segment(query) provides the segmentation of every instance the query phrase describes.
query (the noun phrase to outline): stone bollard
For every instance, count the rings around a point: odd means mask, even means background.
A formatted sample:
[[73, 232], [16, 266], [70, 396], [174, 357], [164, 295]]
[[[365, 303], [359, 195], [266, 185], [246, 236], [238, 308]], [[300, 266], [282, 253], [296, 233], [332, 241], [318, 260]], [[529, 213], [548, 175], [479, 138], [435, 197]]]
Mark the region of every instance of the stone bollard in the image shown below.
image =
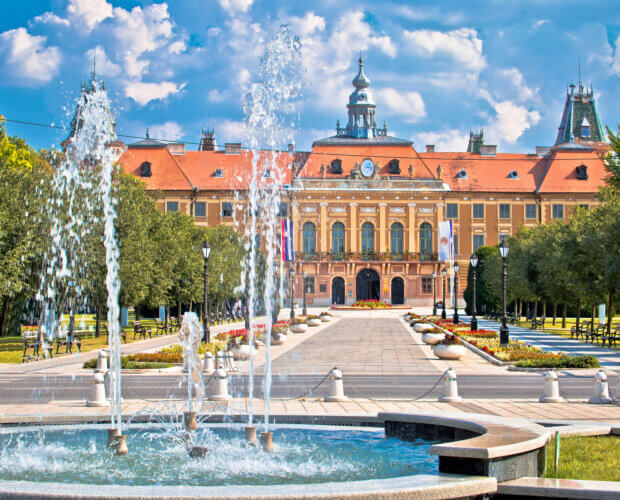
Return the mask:
[[197, 421], [197, 417], [196, 412], [191, 411], [187, 411], [183, 413], [183, 418], [184, 426], [185, 430], [190, 431], [194, 431], [198, 429]]
[[225, 351], [227, 371], [235, 372], [238, 370], [237, 369], [234, 357], [232, 351]]
[[215, 370], [215, 360], [214, 356], [211, 352], [207, 351], [204, 356], [203, 361], [203, 373], [204, 375], [208, 375], [210, 376]]
[[336, 368], [334, 368], [330, 371], [329, 376], [330, 382], [328, 395], [325, 396], [324, 401], [327, 402], [333, 402], [346, 401], [350, 399], [344, 394], [343, 381], [343, 376], [342, 371]]
[[92, 407], [99, 407], [108, 406], [109, 402], [106, 398], [106, 392], [104, 378], [104, 374], [95, 372], [93, 379], [93, 388], [91, 394], [91, 398], [87, 402], [87, 406]]
[[215, 366], [216, 370], [221, 369], [225, 369], [226, 357], [226, 353], [223, 351], [219, 351], [216, 353], [215, 360]]
[[221, 368], [214, 371], [214, 380], [209, 386], [211, 388], [207, 397], [208, 400], [213, 401], [227, 401], [231, 399], [231, 397], [228, 393], [228, 375], [225, 369]]
[[249, 425], [245, 427], [245, 438], [248, 443], [252, 445], [256, 445], [257, 441], [257, 431], [256, 426], [249, 426]]
[[263, 450], [267, 452], [271, 452], [274, 451], [273, 437], [273, 433], [271, 432], [261, 432], [260, 435], [260, 440]]
[[97, 363], [95, 373], [106, 373], [108, 370], [108, 358], [109, 354], [107, 350], [101, 349], [98, 353]]
[[451, 368], [444, 373], [443, 378], [443, 395], [439, 396], [438, 399], [439, 402], [444, 402], [455, 403], [462, 402], [462, 398], [459, 396], [458, 392], [457, 377], [455, 371]]
[[556, 403], [565, 402], [564, 398], [560, 396], [559, 391], [559, 387], [558, 376], [556, 372], [552, 370], [545, 373], [545, 377], [544, 394], [539, 398], [539, 402], [544, 403]]
[[594, 404], [607, 404], [612, 402], [609, 391], [608, 381], [606, 373], [601, 370], [596, 373], [595, 379], [595, 384], [593, 396], [589, 398], [588, 402]]

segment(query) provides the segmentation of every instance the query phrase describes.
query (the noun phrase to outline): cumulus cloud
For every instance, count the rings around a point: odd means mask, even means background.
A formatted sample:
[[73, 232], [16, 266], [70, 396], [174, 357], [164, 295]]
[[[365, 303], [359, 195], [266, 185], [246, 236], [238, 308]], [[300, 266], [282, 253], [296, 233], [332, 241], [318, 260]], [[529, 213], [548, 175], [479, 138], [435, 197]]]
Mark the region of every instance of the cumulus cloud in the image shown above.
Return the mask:
[[324, 31], [326, 26], [325, 18], [318, 16], [313, 12], [308, 12], [302, 17], [297, 17], [295, 16], [291, 17], [290, 21], [293, 31], [303, 38], [304, 38], [318, 31]]
[[182, 40], [178, 40], [176, 41], [171, 43], [168, 47], [168, 52], [171, 54], [179, 54], [185, 51], [187, 48], [186, 42]]
[[67, 9], [67, 15], [77, 29], [89, 32], [100, 23], [113, 15], [113, 6], [105, 0], [70, 0]]
[[46, 46], [47, 37], [31, 35], [25, 28], [22, 27], [0, 33], [0, 60], [4, 67], [2, 73], [12, 81], [30, 86], [37, 86], [50, 81], [57, 74], [61, 60], [61, 53], [58, 47]]
[[540, 121], [541, 115], [537, 110], [528, 110], [525, 106], [519, 105], [509, 100], [499, 101], [495, 101], [485, 89], [480, 91], [481, 97], [488, 101], [495, 111], [497, 115], [491, 121], [489, 127], [489, 134], [495, 141], [514, 144], [526, 130], [534, 126]]
[[33, 18], [28, 24], [30, 26], [37, 23], [51, 25], [69, 26], [70, 24], [69, 20], [60, 17], [52, 12], [46, 12], [42, 14]]
[[218, 145], [222, 145], [227, 142], [231, 142], [235, 141], [240, 142], [246, 137], [246, 129], [244, 121], [237, 121], [226, 119], [216, 121], [217, 124], [215, 132]]
[[164, 99], [181, 91], [185, 87], [185, 83], [179, 85], [173, 82], [166, 81], [155, 83], [135, 81], [136, 82], [128, 82], [125, 87], [125, 96], [131, 98], [138, 104], [143, 106], [154, 100]]
[[501, 76], [513, 86], [516, 92], [518, 100], [522, 102], [533, 100], [538, 98], [538, 88], [531, 89], [527, 84], [521, 72], [516, 68], [509, 68], [501, 71]]
[[424, 57], [430, 57], [445, 56], [450, 58], [457, 62], [462, 66], [470, 70], [479, 72], [486, 67], [486, 59], [482, 52], [482, 41], [478, 36], [476, 30], [468, 28], [461, 28], [461, 29], [444, 32], [425, 29], [412, 31], [405, 30], [403, 34], [405, 40], [411, 48], [415, 50], [418, 54]]
[[417, 151], [423, 151], [424, 146], [428, 144], [435, 145], [436, 151], [441, 152], [462, 152], [466, 150], [468, 139], [468, 135], [466, 132], [456, 129], [451, 129], [443, 131], [418, 133], [414, 138]]
[[253, 0], [219, 0], [220, 7], [225, 10], [232, 13], [241, 12], [247, 12], [253, 4]]
[[181, 139], [184, 135], [181, 126], [177, 122], [173, 121], [168, 121], [162, 124], [156, 125], [150, 127], [150, 136], [155, 139], [173, 141]]
[[400, 116], [404, 121], [412, 123], [417, 121], [426, 116], [425, 103], [419, 92], [400, 92], [393, 88], [386, 88], [376, 91], [378, 101], [392, 114]]

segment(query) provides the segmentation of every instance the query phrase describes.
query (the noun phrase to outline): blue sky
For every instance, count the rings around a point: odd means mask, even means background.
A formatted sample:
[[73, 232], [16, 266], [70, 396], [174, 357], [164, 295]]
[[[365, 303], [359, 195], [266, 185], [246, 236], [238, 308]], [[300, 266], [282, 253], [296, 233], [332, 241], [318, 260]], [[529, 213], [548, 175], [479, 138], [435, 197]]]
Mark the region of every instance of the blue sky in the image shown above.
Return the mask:
[[[346, 104], [360, 49], [364, 52], [366, 72], [378, 106], [378, 124], [386, 120], [391, 135], [413, 139], [417, 149], [423, 150], [425, 144], [434, 143], [440, 151], [465, 150], [469, 129], [484, 128], [488, 143], [499, 144], [500, 151], [529, 152], [537, 145], [553, 144], [568, 84], [577, 79], [577, 62], [580, 57], [582, 81], [593, 84], [602, 123], [614, 125], [620, 121], [620, 3], [609, 0], [523, 0], [380, 2], [375, 1], [317, 0], [310, 2], [251, 0], [181, 0], [164, 2], [105, 0], [28, 0], [4, 9], [0, 24], [0, 111], [6, 118], [67, 125], [82, 76], [88, 76], [95, 51], [98, 70], [105, 76], [115, 107], [119, 134], [142, 135], [149, 126], [152, 136], [199, 142], [202, 124], [215, 127], [218, 144], [239, 139], [243, 133], [241, 102], [253, 77], [267, 30], [274, 23], [289, 22], [302, 39], [305, 65], [310, 79], [304, 98], [298, 104], [300, 127], [295, 141], [300, 149], [308, 149], [313, 140], [333, 134], [337, 118], [346, 123]], [[58, 145], [65, 134], [52, 130], [8, 124], [8, 132], [24, 137], [37, 148]]]

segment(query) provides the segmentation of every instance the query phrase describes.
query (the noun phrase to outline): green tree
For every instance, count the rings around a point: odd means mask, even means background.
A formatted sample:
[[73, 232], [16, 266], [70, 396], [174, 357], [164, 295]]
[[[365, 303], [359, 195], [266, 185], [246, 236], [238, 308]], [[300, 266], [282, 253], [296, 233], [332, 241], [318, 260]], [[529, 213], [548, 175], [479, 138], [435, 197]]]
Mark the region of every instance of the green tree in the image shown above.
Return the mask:
[[618, 133], [614, 134], [608, 126], [607, 129], [607, 133], [612, 149], [606, 158], [606, 168], [608, 173], [606, 179], [608, 186], [617, 191], [620, 190], [620, 125], [618, 125]]

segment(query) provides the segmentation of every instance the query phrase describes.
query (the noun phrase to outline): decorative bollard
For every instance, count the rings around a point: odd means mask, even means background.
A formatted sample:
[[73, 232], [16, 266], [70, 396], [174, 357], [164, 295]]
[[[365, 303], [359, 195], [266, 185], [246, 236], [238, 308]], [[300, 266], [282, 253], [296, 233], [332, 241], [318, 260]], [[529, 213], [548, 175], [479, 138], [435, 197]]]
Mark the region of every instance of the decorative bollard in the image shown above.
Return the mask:
[[246, 426], [245, 429], [245, 438], [248, 443], [248, 444], [255, 445], [257, 444], [257, 430], [255, 426]]
[[129, 452], [126, 441], [127, 436], [125, 435], [119, 435], [117, 439], [118, 439], [116, 444], [115, 449], [117, 455], [125, 455]]
[[601, 370], [596, 373], [595, 380], [594, 392], [593, 396], [587, 401], [592, 404], [607, 404], [612, 402], [609, 391], [608, 380], [606, 373]]
[[545, 377], [544, 394], [538, 399], [542, 403], [556, 403], [565, 402], [564, 398], [560, 396], [559, 391], [559, 387], [558, 376], [556, 372], [552, 370], [545, 373]]
[[216, 353], [215, 362], [215, 366], [216, 370], [223, 369], [225, 369], [226, 357], [226, 353], [223, 351], [219, 351]]
[[226, 359], [226, 363], [227, 371], [234, 372], [238, 371], [237, 370], [237, 369], [234, 357], [232, 351], [226, 351], [225, 353]]
[[457, 377], [455, 371], [451, 368], [444, 373], [443, 378], [443, 395], [438, 397], [438, 401], [441, 402], [457, 403], [462, 402], [462, 398], [459, 396], [458, 392]]
[[120, 431], [116, 428], [111, 428], [109, 429], [108, 430], [108, 438], [107, 445], [110, 449], [116, 447], [117, 442], [120, 435]]
[[86, 404], [90, 407], [99, 407], [108, 406], [109, 402], [106, 398], [106, 394], [104, 374], [102, 373], [95, 372], [93, 379], [93, 388], [91, 394], [91, 399], [88, 400]]
[[273, 439], [273, 433], [271, 432], [261, 432], [260, 435], [260, 440], [263, 450], [267, 452], [271, 452], [274, 450]]
[[184, 428], [188, 431], [194, 431], [198, 428], [196, 416], [196, 412], [191, 411], [187, 411], [183, 413]]
[[193, 446], [188, 450], [190, 458], [204, 458], [207, 454], [209, 449], [205, 446]]
[[208, 386], [212, 388], [211, 389], [208, 394], [207, 399], [211, 401], [227, 401], [231, 399], [231, 397], [228, 393], [228, 375], [225, 369], [221, 368], [214, 371], [214, 381]]
[[214, 356], [211, 352], [207, 351], [204, 356], [203, 363], [203, 373], [204, 375], [208, 375], [210, 376], [215, 370], [215, 360]]
[[108, 370], [108, 359], [109, 353], [106, 349], [101, 349], [98, 353], [97, 363], [95, 373], [106, 373]]
[[329, 376], [330, 382], [328, 395], [325, 396], [324, 401], [327, 402], [333, 402], [346, 401], [350, 399], [344, 394], [343, 381], [343, 376], [342, 371], [336, 368], [334, 368], [330, 371]]

